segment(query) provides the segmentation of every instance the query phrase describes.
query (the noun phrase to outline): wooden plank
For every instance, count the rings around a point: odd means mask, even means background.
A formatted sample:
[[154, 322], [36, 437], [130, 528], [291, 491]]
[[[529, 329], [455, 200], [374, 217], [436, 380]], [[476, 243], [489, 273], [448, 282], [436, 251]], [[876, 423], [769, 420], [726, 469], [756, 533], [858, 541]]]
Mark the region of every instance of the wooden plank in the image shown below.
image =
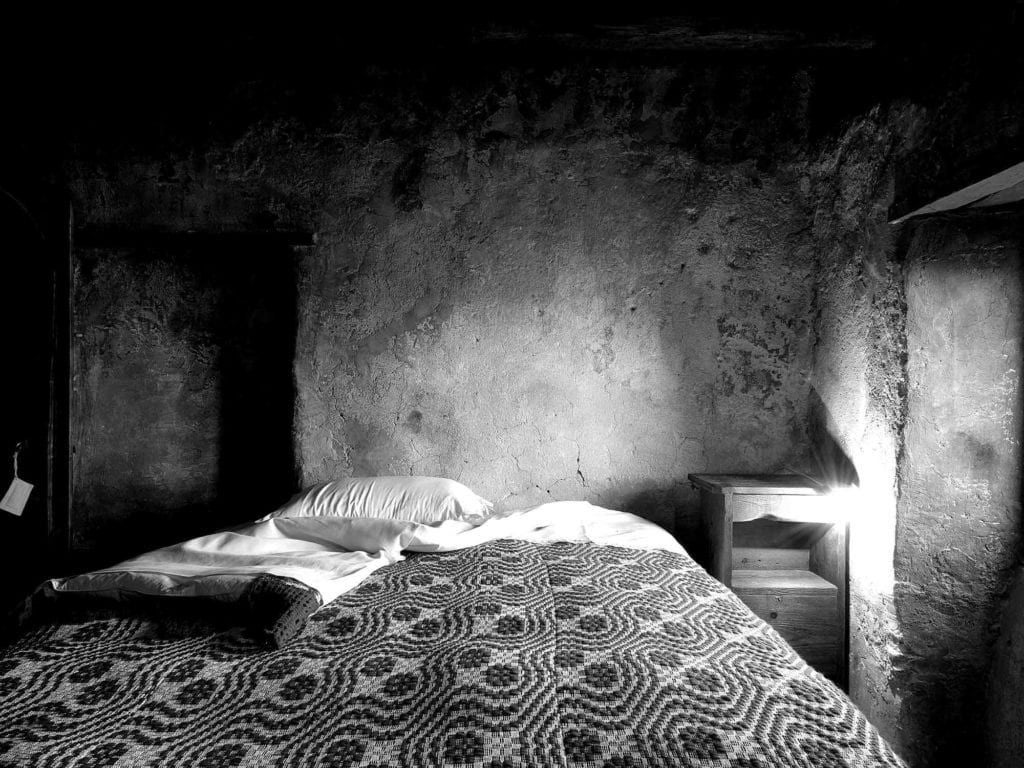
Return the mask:
[[837, 586], [837, 622], [836, 673], [833, 679], [844, 689], [848, 684], [848, 653], [849, 645], [848, 628], [849, 624], [848, 585], [848, 524], [831, 526], [822, 537], [810, 549], [809, 566], [811, 570]]
[[[1019, 201], [1020, 186], [1024, 183], [1024, 161], [1007, 169], [947, 195], [890, 222], [892, 224], [898, 224], [915, 217], [948, 211], [952, 211], [968, 206], [983, 205], [986, 198], [1000, 195], [992, 204], [1003, 204]], [[1014, 190], [1010, 194], [999, 195], [1006, 190]]]
[[968, 208], [979, 208], [996, 207], [1008, 205], [1024, 201], [1024, 179], [1014, 185], [999, 191], [989, 196], [972, 203]]
[[836, 616], [834, 596], [818, 595], [744, 595], [739, 597], [757, 615], [782, 634], [791, 644], [796, 641], [808, 646], [835, 648], [835, 622]]
[[837, 591], [837, 586], [809, 570], [762, 570], [735, 570], [732, 575], [732, 588], [738, 595], [754, 594], [805, 595], [813, 596], [828, 595], [834, 602]]
[[804, 595], [772, 593], [739, 594], [740, 599], [757, 615], [776, 630], [806, 662], [824, 674], [836, 680], [841, 674], [837, 649], [838, 644], [836, 631], [837, 617], [835, 594]]
[[839, 588], [841, 592], [845, 593], [846, 576], [846, 553], [845, 538], [846, 526], [830, 526], [824, 534], [809, 550], [809, 567], [812, 572]]
[[826, 489], [821, 484], [806, 476], [800, 475], [781, 475], [775, 474], [765, 475], [727, 474], [692, 473], [687, 476], [691, 483], [704, 490], [719, 493], [730, 492], [736, 494], [760, 494], [821, 495]]
[[762, 570], [766, 569], [783, 570], [808, 570], [810, 550], [805, 548], [749, 547], [743, 547], [733, 546], [732, 564], [733, 570]]
[[708, 536], [709, 573], [727, 587], [731, 585], [732, 564], [733, 530], [731, 511], [727, 495], [710, 493], [702, 490], [701, 495], [702, 499], [701, 508], [705, 517], [704, 526]]
[[835, 505], [825, 496], [762, 494], [736, 494], [734, 498], [733, 518], [735, 522], [744, 522], [760, 518], [768, 518], [781, 521], [804, 522], [835, 522], [837, 518], [835, 512]]

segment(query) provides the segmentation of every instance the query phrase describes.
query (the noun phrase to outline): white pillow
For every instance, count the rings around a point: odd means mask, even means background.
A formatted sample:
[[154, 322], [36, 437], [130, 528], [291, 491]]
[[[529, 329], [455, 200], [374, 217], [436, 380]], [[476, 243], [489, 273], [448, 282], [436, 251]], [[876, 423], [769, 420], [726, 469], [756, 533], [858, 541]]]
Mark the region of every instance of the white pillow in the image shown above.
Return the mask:
[[444, 478], [408, 476], [384, 476], [380, 477], [348, 478], [318, 485], [300, 494], [277, 510], [261, 518], [258, 522], [278, 517], [368, 517], [429, 523], [446, 520], [463, 520], [475, 523], [483, 522], [491, 513], [492, 503], [478, 496], [471, 490], [458, 482]]

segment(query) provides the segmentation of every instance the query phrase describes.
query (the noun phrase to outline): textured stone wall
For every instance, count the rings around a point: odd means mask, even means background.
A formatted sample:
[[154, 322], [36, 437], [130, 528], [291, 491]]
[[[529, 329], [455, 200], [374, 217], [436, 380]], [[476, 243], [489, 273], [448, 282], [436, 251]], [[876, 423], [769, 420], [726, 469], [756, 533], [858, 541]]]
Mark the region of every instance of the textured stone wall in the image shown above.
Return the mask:
[[[165, 234], [278, 231], [308, 232], [315, 244], [300, 260], [297, 300], [295, 445], [302, 484], [349, 474], [417, 473], [453, 476], [507, 507], [555, 498], [579, 498], [639, 512], [672, 528], [678, 512], [682, 534], [691, 534], [697, 499], [684, 479], [689, 471], [806, 469], [806, 422], [816, 255], [809, 239], [813, 202], [807, 158], [811, 83], [809, 69], [717, 63], [681, 68], [636, 65], [505, 70], [467, 76], [440, 97], [427, 81], [401, 82], [388, 72], [362, 85], [326, 123], [306, 125], [289, 118], [256, 120], [230, 142], [215, 140], [160, 156], [92, 147], [70, 166], [79, 228], [95, 239], [119, 231]], [[86, 379], [80, 423], [102, 424], [116, 399], [101, 399], [96, 378]], [[117, 355], [112, 338], [104, 337], [85, 349], [84, 371]], [[174, 356], [177, 342], [159, 323], [145, 354]], [[115, 487], [130, 487], [102, 463], [81, 471]], [[150, 496], [130, 490], [114, 507], [141, 510]], [[164, 375], [162, 361], [124, 372], [126, 378]], [[180, 444], [183, 416], [159, 441]], [[183, 469], [178, 486], [188, 487], [195, 469]]]
[[[665, 69], [552, 74], [539, 104], [536, 82], [511, 82], [498, 91], [463, 94], [459, 111], [439, 115], [414, 145], [371, 140], [335, 171], [338, 183], [321, 215], [316, 247], [304, 265], [299, 304], [302, 312], [296, 369], [300, 397], [298, 444], [305, 483], [350, 474], [451, 474], [506, 507], [568, 497], [636, 510], [672, 528], [673, 511], [693, 512], [685, 474], [705, 469], [774, 469], [802, 460], [811, 336], [813, 251], [807, 247], [807, 175], [798, 162], [760, 171], [755, 159], [703, 161], [677, 144], [687, 115], [670, 94], [695, 85]], [[750, 127], [741, 102], [729, 120]]]
[[[905, 755], [909, 751], [897, 732], [901, 701], [892, 683], [893, 667], [898, 657], [900, 633], [893, 603], [898, 458], [901, 448], [904, 344], [903, 272], [897, 260], [887, 215], [892, 200], [894, 159], [904, 143], [916, 135], [921, 116], [912, 109], [904, 108], [875, 113], [853, 122], [834, 148], [822, 156], [817, 179], [821, 203], [815, 215], [815, 232], [819, 247], [816, 341], [812, 382], [818, 400], [813, 441], [820, 447], [836, 441], [839, 455], [855, 469], [858, 492], [850, 513], [849, 598], [850, 694], [872, 721]], [[821, 473], [843, 479], [844, 467], [825, 453]]]
[[908, 251], [907, 306], [908, 388], [905, 455], [901, 464], [899, 516], [895, 568], [897, 577], [896, 608], [903, 637], [903, 657], [895, 679], [905, 698], [901, 726], [906, 742], [918, 744], [924, 765], [962, 765], [977, 761], [984, 742], [985, 687], [1005, 597], [1018, 562], [1021, 542], [1021, 387], [1024, 269], [1021, 258], [1022, 222], [1018, 217], [978, 216], [959, 222], [928, 222], [917, 225]]

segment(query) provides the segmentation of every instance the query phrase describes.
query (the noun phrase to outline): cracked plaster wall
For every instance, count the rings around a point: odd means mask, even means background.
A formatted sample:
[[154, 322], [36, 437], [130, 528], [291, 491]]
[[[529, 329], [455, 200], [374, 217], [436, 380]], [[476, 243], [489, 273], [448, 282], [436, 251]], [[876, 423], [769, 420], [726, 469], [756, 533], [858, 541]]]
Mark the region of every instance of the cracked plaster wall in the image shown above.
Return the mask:
[[426, 81], [381, 75], [356, 95], [347, 94], [327, 122], [304, 126], [292, 118], [255, 121], [232, 142], [206, 141], [161, 156], [92, 147], [70, 165], [78, 226], [89, 233], [125, 230], [159, 233], [310, 231], [315, 244], [298, 260], [294, 446], [302, 485], [350, 474], [413, 473], [456, 477], [506, 507], [572, 497], [637, 511], [688, 536], [695, 522], [696, 500], [685, 474], [696, 471], [766, 471], [805, 467], [808, 372], [811, 363], [815, 252], [809, 245], [813, 207], [808, 146], [811, 76], [806, 68], [715, 63], [691, 67], [617, 66], [494, 71], [439, 95]]
[[[816, 420], [857, 470], [859, 502], [851, 511], [849, 569], [849, 693], [876, 726], [906, 754], [898, 736], [900, 702], [892, 684], [894, 658], [899, 650], [899, 628], [893, 605], [898, 462], [903, 420], [905, 331], [904, 327], [903, 274], [887, 220], [893, 197], [895, 159], [920, 132], [924, 116], [913, 108], [901, 107], [885, 111], [877, 110], [852, 123], [834, 147], [823, 154], [817, 181], [820, 204], [815, 213], [815, 235], [818, 247], [816, 343], [811, 381], [818, 399]], [[815, 443], [823, 442], [823, 435], [814, 434]], [[825, 475], [839, 468], [822, 467]]]
[[[422, 208], [395, 212], [387, 184], [372, 190], [369, 202], [339, 217], [331, 210], [303, 267], [299, 303], [302, 308], [296, 368], [300, 396], [298, 446], [305, 483], [351, 474], [449, 474], [508, 507], [561, 498], [585, 498], [608, 506], [632, 508], [672, 528], [671, 512], [693, 502], [685, 482], [686, 473], [706, 469], [779, 467], [801, 457], [809, 361], [812, 253], [799, 245], [806, 223], [797, 182], [768, 178], [752, 183], [749, 167], [707, 166], [682, 153], [630, 147], [619, 138], [585, 139], [563, 149], [546, 142], [506, 142], [482, 155], [452, 136], [433, 144], [423, 160]], [[373, 147], [357, 159], [360, 166], [379, 163], [389, 147]]]
[[[903, 638], [902, 655], [894, 677], [905, 698], [900, 726], [904, 742], [914, 745], [921, 765], [959, 765], [986, 760], [984, 735], [986, 691], [1004, 600], [1019, 563], [1021, 539], [1021, 347], [1024, 322], [1020, 304], [1022, 293], [1021, 218], [979, 215], [959, 222], [923, 222], [914, 228], [907, 256], [907, 309], [908, 387], [905, 455], [901, 464], [899, 514], [895, 568], [897, 576], [896, 609]], [[995, 739], [1012, 740], [1023, 723], [1016, 721]], [[1013, 680], [991, 679], [993, 687], [1014, 686]]]

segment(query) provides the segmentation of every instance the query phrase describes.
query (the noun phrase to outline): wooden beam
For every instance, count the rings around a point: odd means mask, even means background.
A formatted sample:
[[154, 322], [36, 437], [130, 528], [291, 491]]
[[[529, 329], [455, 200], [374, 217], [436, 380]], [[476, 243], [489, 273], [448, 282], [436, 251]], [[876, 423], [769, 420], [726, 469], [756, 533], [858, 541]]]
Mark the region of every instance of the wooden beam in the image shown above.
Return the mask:
[[912, 218], [932, 214], [955, 211], [967, 208], [980, 208], [1011, 204], [1024, 200], [1024, 161], [996, 174], [932, 202], [910, 213], [891, 221], [893, 225], [900, 224]]

